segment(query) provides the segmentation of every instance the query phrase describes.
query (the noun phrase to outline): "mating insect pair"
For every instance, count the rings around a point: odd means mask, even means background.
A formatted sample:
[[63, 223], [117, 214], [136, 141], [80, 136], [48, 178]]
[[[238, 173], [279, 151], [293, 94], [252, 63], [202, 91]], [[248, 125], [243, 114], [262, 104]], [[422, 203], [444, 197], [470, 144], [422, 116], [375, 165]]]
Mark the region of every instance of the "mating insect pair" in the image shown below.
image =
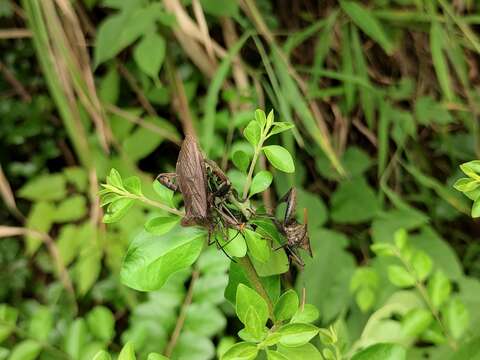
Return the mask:
[[194, 137], [186, 136], [180, 150], [176, 165], [176, 173], [163, 173], [157, 176], [157, 180], [164, 185], [174, 191], [180, 191], [183, 196], [185, 211], [185, 215], [181, 222], [182, 226], [190, 226], [197, 225], [207, 227], [209, 236], [209, 245], [212, 233], [220, 232], [228, 242], [228, 228], [242, 228], [246, 221], [241, 214], [228, 206], [228, 198], [235, 195], [228, 178], [215, 162], [204, 158]]
[[[211, 235], [216, 232], [221, 233], [225, 240], [225, 244], [229, 242], [228, 229], [233, 228], [241, 232], [248, 223], [248, 219], [240, 212], [235, 210], [229, 206], [229, 200], [237, 197], [228, 178], [215, 162], [204, 158], [195, 139], [191, 136], [187, 136], [183, 143], [177, 160], [175, 173], [161, 173], [157, 178], [162, 184], [175, 191], [179, 190], [183, 195], [185, 210], [185, 215], [181, 223], [184, 227], [196, 225], [207, 227], [210, 241]], [[297, 199], [295, 189], [293, 188], [279, 201], [288, 203], [283, 222], [279, 222], [276, 218], [272, 219], [280, 232], [286, 239], [286, 243], [280, 247], [286, 250], [291, 260], [303, 267], [303, 262], [297, 251], [298, 248], [304, 248], [312, 257], [306, 222], [306, 212], [304, 224], [299, 224], [295, 219], [296, 203]], [[255, 213], [251, 208], [251, 215]], [[225, 252], [222, 245], [221, 249]]]

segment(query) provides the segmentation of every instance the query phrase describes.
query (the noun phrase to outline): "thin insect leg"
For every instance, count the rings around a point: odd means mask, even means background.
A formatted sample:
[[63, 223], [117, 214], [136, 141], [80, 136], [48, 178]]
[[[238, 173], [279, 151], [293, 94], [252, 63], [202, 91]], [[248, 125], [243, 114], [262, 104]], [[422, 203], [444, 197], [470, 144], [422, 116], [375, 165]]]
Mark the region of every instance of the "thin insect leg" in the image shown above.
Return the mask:
[[280, 246], [273, 249], [275, 251], [279, 250], [280, 249], [288, 247], [290, 245], [287, 243], [285, 243], [281, 245]]

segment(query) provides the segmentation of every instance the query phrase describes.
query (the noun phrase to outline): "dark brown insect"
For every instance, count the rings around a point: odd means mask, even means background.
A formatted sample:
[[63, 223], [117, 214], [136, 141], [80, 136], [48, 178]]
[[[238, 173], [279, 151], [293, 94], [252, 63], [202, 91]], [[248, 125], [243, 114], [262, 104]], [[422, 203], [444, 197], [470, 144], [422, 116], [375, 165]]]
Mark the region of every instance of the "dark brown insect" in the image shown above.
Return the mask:
[[212, 233], [217, 231], [228, 238], [228, 228], [237, 228], [242, 224], [241, 215], [229, 208], [227, 199], [232, 192], [231, 184], [228, 178], [214, 161], [204, 158], [195, 139], [187, 135], [182, 145], [177, 161], [175, 173], [163, 173], [157, 176], [157, 180], [167, 187], [174, 191], [180, 191], [184, 197], [185, 215], [181, 223], [184, 226], [200, 225], [209, 228], [209, 245]]
[[312, 258], [313, 254], [311, 249], [307, 226], [307, 213], [305, 208], [304, 211], [304, 224], [299, 224], [295, 218], [297, 199], [296, 188], [292, 188], [280, 199], [280, 203], [285, 201], [287, 205], [283, 222], [275, 222], [279, 230], [285, 237], [287, 241], [283, 246], [287, 252], [291, 260], [292, 260], [302, 267], [305, 265], [303, 261], [298, 253], [297, 249], [301, 248], [307, 251]]

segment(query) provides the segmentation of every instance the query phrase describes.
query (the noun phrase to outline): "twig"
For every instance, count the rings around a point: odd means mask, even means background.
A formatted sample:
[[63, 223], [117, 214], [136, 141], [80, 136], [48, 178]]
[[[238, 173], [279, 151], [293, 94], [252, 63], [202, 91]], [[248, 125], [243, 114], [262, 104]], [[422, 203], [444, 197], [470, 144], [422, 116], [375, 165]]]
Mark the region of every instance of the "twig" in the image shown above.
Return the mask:
[[28, 102], [32, 101], [31, 100], [31, 96], [26, 90], [22, 84], [17, 80], [12, 72], [0, 61], [0, 70], [2, 73], [7, 82], [11, 84], [17, 94], [21, 97], [23, 101]]
[[6, 29], [0, 30], [0, 39], [9, 39], [24, 38], [28, 38], [32, 37], [32, 32], [28, 29], [14, 28], [10, 28], [12, 29]]
[[141, 88], [139, 87], [135, 78], [123, 64], [117, 61], [117, 67], [120, 73], [126, 80], [129, 85], [135, 93], [142, 107], [146, 110], [149, 115], [157, 117], [158, 115], [154, 108], [144, 94]]
[[16, 218], [22, 222], [24, 222], [25, 218], [22, 213], [18, 210], [13, 193], [10, 185], [3, 171], [1, 164], [0, 165], [0, 193], [5, 202], [7, 207]]
[[186, 318], [188, 309], [192, 301], [193, 295], [194, 286], [199, 276], [199, 271], [194, 268], [188, 289], [182, 305], [180, 311], [175, 327], [171, 335], [170, 339], [164, 352], [164, 355], [169, 359], [175, 347], [178, 340]]
[[174, 98], [173, 105], [174, 109], [178, 112], [179, 116], [182, 126], [185, 135], [190, 135], [194, 137], [198, 142], [198, 138], [193, 124], [193, 121], [185, 91], [182, 80], [179, 75], [174, 65], [169, 56], [167, 56], [166, 63], [166, 68], [175, 99]]

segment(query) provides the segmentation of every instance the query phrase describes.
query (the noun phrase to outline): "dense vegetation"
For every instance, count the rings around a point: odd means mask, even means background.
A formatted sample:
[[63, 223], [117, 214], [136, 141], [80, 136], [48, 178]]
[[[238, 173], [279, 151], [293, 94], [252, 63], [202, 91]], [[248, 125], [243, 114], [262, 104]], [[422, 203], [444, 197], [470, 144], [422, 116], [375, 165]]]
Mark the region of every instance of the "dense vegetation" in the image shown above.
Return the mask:
[[[0, 0], [0, 165], [0, 304], [0, 360], [67, 359], [214, 359], [476, 359], [480, 358], [480, 261], [479, 228], [474, 218], [480, 216], [480, 109], [480, 5], [472, 0], [273, 1], [269, 0], [21, 0]], [[233, 185], [228, 197], [216, 196], [219, 185], [213, 182], [214, 204], [244, 221], [235, 230], [216, 215], [212, 245], [207, 246], [208, 227], [181, 227], [186, 199], [154, 180], [159, 173], [173, 172], [185, 133], [194, 136], [205, 156], [219, 164]], [[303, 224], [305, 208], [313, 258], [297, 246], [301, 259], [293, 259], [284, 234], [266, 214], [272, 210], [280, 222], [288, 208], [279, 200], [294, 186], [298, 199], [294, 225]]]

